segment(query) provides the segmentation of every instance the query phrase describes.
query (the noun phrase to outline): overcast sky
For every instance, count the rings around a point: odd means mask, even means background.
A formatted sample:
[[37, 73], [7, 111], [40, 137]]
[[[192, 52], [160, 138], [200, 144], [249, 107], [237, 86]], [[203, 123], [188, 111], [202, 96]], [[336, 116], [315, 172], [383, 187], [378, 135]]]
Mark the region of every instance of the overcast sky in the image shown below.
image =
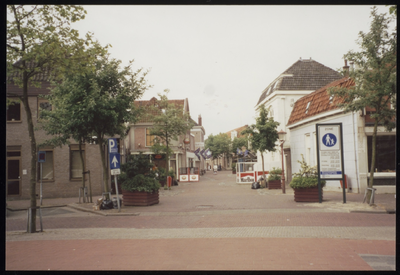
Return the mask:
[[[368, 32], [371, 20], [370, 16], [371, 6], [193, 6], [99, 6], [83, 6], [88, 11], [85, 20], [72, 24], [73, 28], [78, 29], [82, 37], [88, 31], [94, 32], [94, 36], [102, 45], [111, 44], [110, 52], [112, 57], [122, 60], [125, 66], [130, 59], [135, 59], [134, 68], [152, 69], [146, 78], [153, 88], [145, 92], [142, 100], [150, 99], [165, 89], [170, 89], [169, 99], [181, 99], [188, 98], [191, 116], [196, 122], [199, 114], [201, 114], [206, 135], [224, 133], [247, 124], [255, 123], [255, 107], [262, 92], [271, 82], [300, 58], [314, 60], [336, 70], [344, 66], [343, 55], [350, 50], [359, 50], [356, 41], [360, 31]], [[378, 11], [388, 13], [389, 8], [385, 6], [378, 6]]]

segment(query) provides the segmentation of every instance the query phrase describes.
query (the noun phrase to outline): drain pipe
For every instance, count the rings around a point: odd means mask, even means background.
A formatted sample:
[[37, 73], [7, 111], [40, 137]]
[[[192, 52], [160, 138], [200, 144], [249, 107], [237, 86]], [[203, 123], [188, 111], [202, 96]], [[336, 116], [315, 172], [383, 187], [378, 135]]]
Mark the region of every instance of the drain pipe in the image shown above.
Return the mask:
[[358, 193], [360, 193], [359, 180], [359, 171], [357, 157], [358, 147], [355, 146], [358, 145], [358, 142], [356, 142], [356, 130], [358, 130], [358, 128], [356, 129], [355, 130], [356, 124], [354, 121], [355, 117], [355, 112], [352, 112], [353, 131], [353, 137], [354, 151], [355, 159], [356, 177], [357, 181]]

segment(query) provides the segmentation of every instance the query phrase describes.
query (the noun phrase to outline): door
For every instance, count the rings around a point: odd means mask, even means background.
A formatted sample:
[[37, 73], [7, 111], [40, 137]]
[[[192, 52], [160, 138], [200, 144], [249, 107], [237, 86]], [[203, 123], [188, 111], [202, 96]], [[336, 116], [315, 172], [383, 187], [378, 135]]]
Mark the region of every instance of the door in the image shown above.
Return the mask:
[[20, 184], [21, 180], [20, 175], [20, 159], [18, 158], [7, 158], [7, 195], [12, 195], [10, 196], [16, 195], [20, 195]]

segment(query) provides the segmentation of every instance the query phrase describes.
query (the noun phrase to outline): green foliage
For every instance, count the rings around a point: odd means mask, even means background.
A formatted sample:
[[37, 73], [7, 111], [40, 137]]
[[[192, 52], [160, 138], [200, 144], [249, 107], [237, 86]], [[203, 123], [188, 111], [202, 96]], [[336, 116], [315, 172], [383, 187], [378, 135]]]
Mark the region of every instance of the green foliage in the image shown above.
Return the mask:
[[[303, 155], [301, 155], [302, 157], [302, 161], [297, 160], [301, 165], [301, 167], [299, 171], [299, 173], [294, 173], [294, 176], [292, 180], [289, 185], [292, 188], [298, 189], [303, 188], [307, 188], [314, 187], [318, 186], [318, 177], [317, 166], [312, 167], [307, 164], [304, 159]], [[325, 186], [326, 181], [322, 180], [321, 181], [321, 187]]]
[[205, 142], [205, 147], [210, 149], [210, 150], [212, 154], [212, 159], [218, 159], [216, 158], [221, 157], [225, 154], [229, 154], [231, 151], [231, 141], [227, 134], [224, 134], [220, 133], [220, 134], [214, 136], [214, 135], [210, 134]]
[[256, 118], [256, 123], [249, 126], [246, 130], [242, 131], [242, 135], [246, 134], [250, 134], [250, 140], [252, 148], [259, 151], [263, 153], [267, 151], [273, 152], [276, 151], [276, 142], [279, 138], [277, 130], [276, 130], [279, 125], [279, 122], [274, 121], [272, 117], [268, 118], [267, 113], [268, 113], [264, 105], [261, 105], [259, 109], [259, 117]]
[[[318, 185], [318, 178], [312, 177], [294, 177], [291, 182], [290, 185], [291, 188], [296, 189], [308, 188], [317, 187]], [[321, 187], [324, 187], [325, 185], [325, 181], [323, 180], [321, 180]]]
[[235, 137], [231, 143], [231, 153], [237, 154], [237, 148], [241, 149], [243, 147], [248, 147], [248, 137], [246, 136], [242, 136], [244, 137]]
[[[30, 206], [36, 208], [36, 189], [37, 171], [36, 167], [37, 147], [32, 115], [28, 100], [28, 89], [32, 86], [39, 87], [41, 83], [33, 80], [35, 76], [41, 74], [48, 79], [61, 80], [65, 73], [78, 74], [87, 69], [96, 55], [104, 53], [106, 49], [101, 47], [97, 42], [93, 42], [91, 33], [87, 34], [84, 39], [80, 38], [78, 32], [70, 27], [71, 23], [85, 18], [86, 11], [81, 6], [65, 5], [7, 5], [7, 33], [6, 37], [7, 75], [13, 76], [12, 81], [22, 89], [22, 96], [18, 96], [24, 106], [26, 117], [30, 142], [30, 153], [31, 157], [30, 170]], [[34, 210], [31, 221], [31, 233], [36, 232], [36, 210]]]
[[144, 155], [141, 153], [138, 155], [129, 155], [127, 163], [121, 165], [121, 174], [118, 179], [121, 183], [122, 190], [131, 191], [136, 191], [151, 192], [156, 191], [161, 187], [157, 179], [156, 181], [156, 174], [152, 169], [153, 165], [150, 161], [149, 156]]
[[156, 170], [156, 174], [158, 174], [157, 179], [160, 181], [165, 182], [167, 177], [166, 169], [161, 167]]
[[175, 172], [171, 169], [170, 169], [168, 173], [168, 176], [172, 177], [172, 179], [176, 178]]
[[282, 169], [281, 168], [277, 168], [273, 167], [274, 168], [269, 171], [269, 173], [268, 180], [270, 181], [277, 180], [281, 180]]
[[[397, 107], [396, 103], [397, 85], [396, 81], [397, 69], [397, 27], [393, 30], [389, 30], [389, 25], [395, 20], [397, 12], [397, 8], [392, 8], [390, 13], [396, 13], [389, 17], [385, 14], [377, 14], [377, 8], [373, 7], [371, 11], [372, 22], [368, 33], [360, 32], [357, 43], [361, 47], [361, 51], [357, 52], [351, 51], [344, 55], [344, 58], [354, 62], [355, 68], [349, 72], [349, 76], [355, 81], [355, 86], [348, 88], [335, 87], [328, 89], [328, 93], [344, 100], [344, 102], [337, 105], [345, 112], [355, 112], [370, 107], [376, 110], [369, 116], [375, 120], [374, 125], [372, 143], [372, 153], [370, 170], [371, 175], [368, 187], [373, 188], [376, 152], [376, 140], [378, 125], [383, 125], [388, 132], [392, 131], [396, 126], [396, 117]], [[368, 197], [372, 194], [369, 190]]]
[[70, 137], [83, 143], [89, 141], [92, 136], [97, 136], [96, 141], [100, 149], [103, 169], [105, 190], [108, 191], [108, 175], [103, 148], [107, 137], [119, 136], [124, 137], [129, 129], [128, 123], [135, 123], [138, 119], [141, 110], [135, 107], [134, 101], [142, 96], [145, 90], [149, 89], [144, 78], [148, 72], [141, 73], [142, 69], [135, 72], [131, 70], [132, 62], [121, 70], [120, 68], [121, 60], [112, 59], [107, 55], [103, 55], [94, 61], [95, 71], [87, 70], [82, 74], [67, 74], [63, 82], [57, 84], [50, 94], [46, 97], [55, 109], [51, 111], [43, 110], [40, 125], [48, 135], [55, 135], [52, 139], [45, 141], [54, 145], [61, 145], [67, 143]]

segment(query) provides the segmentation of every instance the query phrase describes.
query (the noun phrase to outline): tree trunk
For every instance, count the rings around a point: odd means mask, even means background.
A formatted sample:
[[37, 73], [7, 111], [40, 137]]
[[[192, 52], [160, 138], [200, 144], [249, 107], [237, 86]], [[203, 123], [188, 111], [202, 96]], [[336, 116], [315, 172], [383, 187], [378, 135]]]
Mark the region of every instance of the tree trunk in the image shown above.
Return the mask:
[[[375, 120], [373, 133], [372, 140], [372, 154], [371, 159], [370, 176], [368, 186], [369, 188], [373, 188], [374, 174], [375, 170], [376, 156], [376, 141], [378, 124], [378, 120], [376, 118]], [[372, 194], [372, 190], [368, 190], [367, 195], [367, 202], [369, 202]]]
[[[108, 175], [107, 166], [106, 168], [105, 152], [103, 149], [103, 138], [98, 134], [97, 134], [99, 142], [98, 143], [101, 157], [103, 170], [103, 176], [104, 192], [107, 193], [109, 192], [108, 183], [109, 178]], [[108, 193], [106, 196], [106, 198], [108, 197]], [[111, 198], [107, 198], [109, 199], [111, 199]]]
[[31, 166], [30, 189], [30, 207], [32, 208], [32, 212], [31, 221], [29, 225], [30, 230], [29, 233], [36, 233], [36, 208], [37, 204], [36, 197], [36, 182], [37, 172], [36, 168], [37, 158], [37, 153], [36, 142], [31, 110], [29, 105], [28, 96], [28, 77], [26, 72], [23, 72], [23, 93], [22, 100], [27, 118], [28, 131], [29, 135], [31, 150]]
[[263, 177], [264, 182], [267, 183], [265, 175], [264, 162], [263, 152], [261, 152], [262, 165]]
[[[83, 172], [85, 172], [85, 164], [83, 156], [82, 147], [82, 142], [83, 141], [79, 140], [79, 152], [81, 161], [82, 169], [82, 187], [85, 188], [85, 175], [87, 175]], [[85, 203], [85, 196], [83, 196], [83, 200]]]

